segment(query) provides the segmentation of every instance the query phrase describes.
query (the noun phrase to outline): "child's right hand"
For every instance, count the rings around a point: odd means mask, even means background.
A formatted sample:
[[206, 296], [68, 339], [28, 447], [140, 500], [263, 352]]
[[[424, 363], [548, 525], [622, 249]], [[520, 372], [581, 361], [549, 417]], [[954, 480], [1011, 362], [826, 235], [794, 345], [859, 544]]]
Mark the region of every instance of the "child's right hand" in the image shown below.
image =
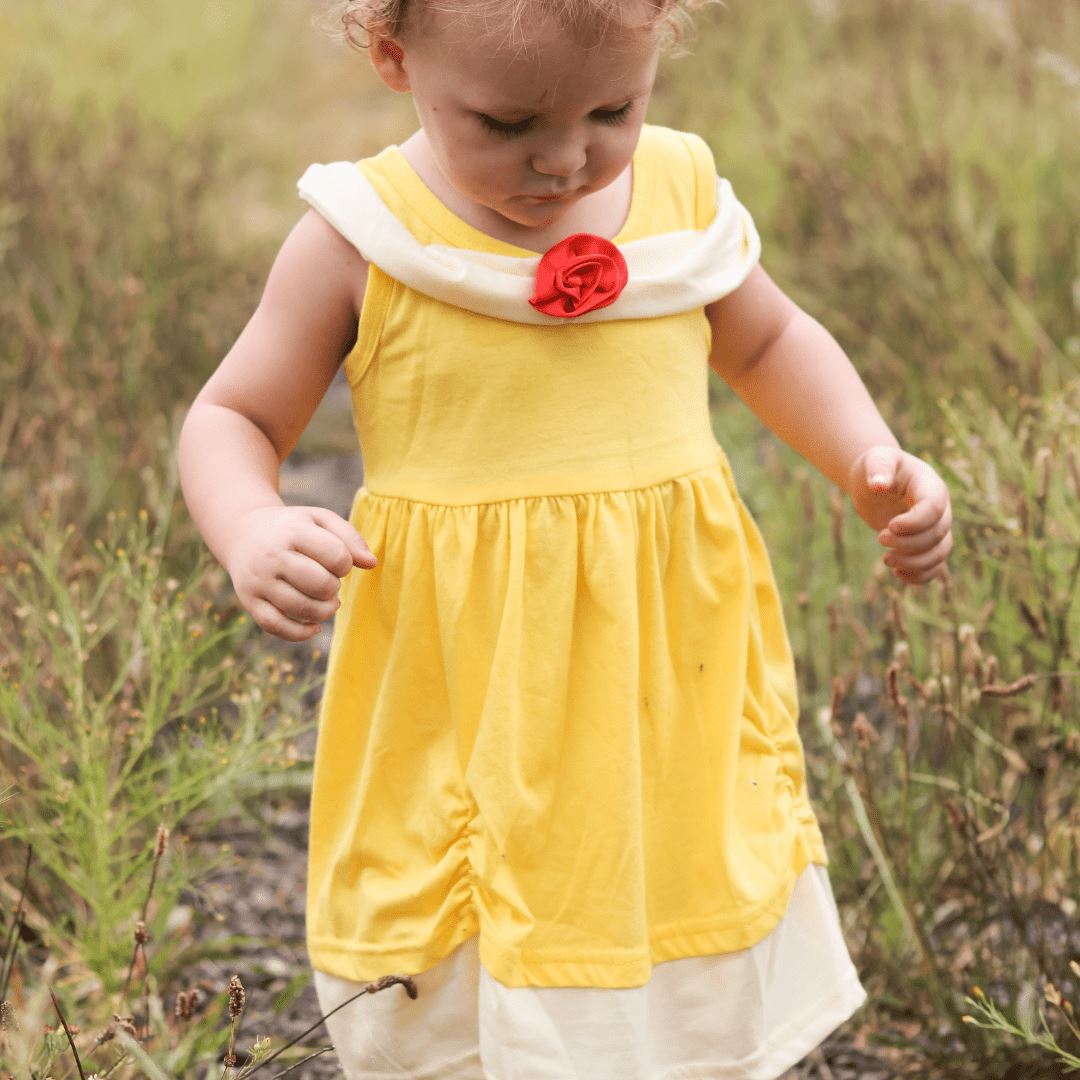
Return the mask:
[[235, 536], [227, 553], [226, 568], [240, 603], [263, 630], [294, 643], [310, 638], [320, 631], [321, 621], [331, 618], [340, 605], [338, 594], [340, 580], [355, 566], [370, 569], [378, 564], [364, 539], [349, 522], [328, 509], [317, 506], [270, 506], [249, 510], [235, 523]]

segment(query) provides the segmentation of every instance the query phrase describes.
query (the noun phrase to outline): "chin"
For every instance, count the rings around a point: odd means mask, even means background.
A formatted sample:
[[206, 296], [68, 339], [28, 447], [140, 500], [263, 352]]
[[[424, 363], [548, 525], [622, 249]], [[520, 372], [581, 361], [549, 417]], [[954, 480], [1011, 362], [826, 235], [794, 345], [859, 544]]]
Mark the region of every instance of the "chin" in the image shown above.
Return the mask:
[[527, 215], [523, 216], [518, 208], [509, 209], [501, 214], [507, 220], [517, 227], [524, 229], [534, 229], [550, 225], [556, 222], [561, 215], [540, 203], [533, 204], [542, 210], [545, 216], [539, 219], [531, 217]]

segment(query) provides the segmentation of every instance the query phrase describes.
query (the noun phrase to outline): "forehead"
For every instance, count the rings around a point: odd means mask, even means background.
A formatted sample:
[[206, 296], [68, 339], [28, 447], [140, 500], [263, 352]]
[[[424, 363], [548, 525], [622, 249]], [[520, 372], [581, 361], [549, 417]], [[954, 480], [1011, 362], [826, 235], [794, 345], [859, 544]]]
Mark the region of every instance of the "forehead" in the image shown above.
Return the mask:
[[[601, 35], [586, 28], [576, 35], [546, 14], [527, 15], [517, 32], [509, 31], [505, 23], [479, 15], [435, 9], [428, 11], [425, 50], [438, 64], [452, 87], [521, 108], [552, 108], [561, 102], [588, 96], [617, 95], [647, 89], [658, 59], [659, 38], [655, 30], [609, 26]], [[642, 3], [623, 18], [643, 23], [651, 7]]]

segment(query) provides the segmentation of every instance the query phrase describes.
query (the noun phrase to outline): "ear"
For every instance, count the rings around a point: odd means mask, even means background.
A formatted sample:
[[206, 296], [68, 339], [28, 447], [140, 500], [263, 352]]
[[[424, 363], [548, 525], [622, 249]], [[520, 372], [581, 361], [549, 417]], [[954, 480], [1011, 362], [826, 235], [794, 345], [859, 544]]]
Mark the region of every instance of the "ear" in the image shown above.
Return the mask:
[[386, 84], [396, 92], [410, 92], [411, 86], [404, 65], [404, 52], [400, 44], [392, 38], [386, 36], [371, 34], [369, 38], [369, 51], [372, 65]]

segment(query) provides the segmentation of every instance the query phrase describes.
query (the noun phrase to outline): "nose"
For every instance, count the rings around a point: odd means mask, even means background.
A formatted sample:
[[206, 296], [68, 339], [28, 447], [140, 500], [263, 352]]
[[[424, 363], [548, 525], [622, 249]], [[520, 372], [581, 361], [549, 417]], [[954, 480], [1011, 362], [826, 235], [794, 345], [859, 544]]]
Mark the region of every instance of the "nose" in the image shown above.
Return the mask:
[[570, 178], [581, 171], [585, 165], [587, 156], [583, 145], [564, 140], [555, 142], [532, 155], [532, 167], [538, 174]]

